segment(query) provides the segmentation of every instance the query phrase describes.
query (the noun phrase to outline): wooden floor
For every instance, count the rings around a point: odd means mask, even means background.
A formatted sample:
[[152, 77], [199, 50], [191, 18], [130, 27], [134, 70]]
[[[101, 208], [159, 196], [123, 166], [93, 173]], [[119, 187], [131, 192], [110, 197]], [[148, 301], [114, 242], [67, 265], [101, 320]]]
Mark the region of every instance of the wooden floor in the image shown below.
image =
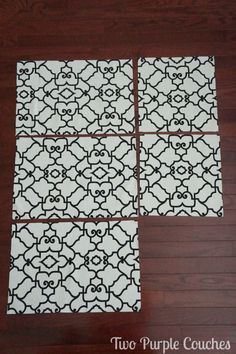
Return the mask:
[[[0, 176], [1, 181], [0, 238], [0, 354], [33, 354], [116, 353], [109, 337], [116, 336], [138, 341], [143, 335], [157, 340], [172, 337], [180, 341], [187, 336], [201, 340], [214, 339], [231, 340], [231, 350], [219, 352], [236, 354], [236, 4], [235, 0], [208, 1], [204, 0], [68, 0], [22, 0], [8, 1], [0, 0], [0, 135]], [[141, 313], [73, 314], [6, 316], [6, 310], [10, 248], [11, 207], [15, 143], [14, 131], [15, 111], [15, 81], [16, 61], [24, 59], [65, 59], [136, 58], [140, 56], [216, 55], [216, 67], [219, 118], [222, 152], [225, 218], [155, 217], [140, 218], [140, 240], [142, 295], [142, 309]], [[195, 351], [194, 354], [207, 353], [216, 354], [220, 351]], [[143, 353], [140, 348], [131, 353]], [[182, 354], [188, 351], [175, 352]]]

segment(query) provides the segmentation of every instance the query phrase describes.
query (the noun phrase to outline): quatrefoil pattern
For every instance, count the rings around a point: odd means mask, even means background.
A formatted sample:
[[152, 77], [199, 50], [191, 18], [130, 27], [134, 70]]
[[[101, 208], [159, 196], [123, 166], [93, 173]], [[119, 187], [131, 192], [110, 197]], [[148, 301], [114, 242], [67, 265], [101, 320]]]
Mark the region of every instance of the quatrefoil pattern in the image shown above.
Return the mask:
[[140, 177], [141, 195], [141, 215], [178, 215], [201, 216], [223, 216], [221, 170], [219, 137], [215, 135], [181, 135], [166, 135], [145, 135], [141, 137]]
[[120, 132], [129, 133], [134, 131], [133, 83], [132, 60], [94, 60], [90, 61], [82, 60], [76, 61], [22, 61], [17, 64], [17, 86], [16, 131], [17, 135], [60, 134], [72, 134], [83, 133], [87, 134], [104, 133], [116, 133]]
[[11, 264], [9, 287], [8, 308], [8, 314], [21, 313], [87, 312], [140, 311], [140, 281], [137, 221], [122, 221], [118, 222], [42, 223], [20, 224], [13, 225], [12, 235]]
[[135, 216], [137, 211], [136, 201], [137, 197], [136, 162], [135, 137], [102, 137], [81, 137], [41, 138], [21, 137], [17, 138], [17, 152], [15, 166], [13, 209], [13, 219], [50, 218], [103, 217], [124, 217]]
[[[17, 63], [16, 146], [13, 205], [13, 219], [8, 304], [7, 312], [11, 314], [22, 313], [93, 312], [140, 311], [140, 277], [137, 220], [138, 215], [181, 216], [223, 216], [221, 169], [219, 136], [206, 133], [218, 131], [214, 57], [173, 57], [169, 58], [143, 58], [138, 60], [138, 85], [134, 93], [132, 60], [77, 60], [55, 61], [21, 61]], [[135, 120], [134, 95], [139, 107], [139, 116]]]
[[139, 78], [139, 85], [138, 89], [139, 95], [139, 109], [140, 131], [145, 132], [176, 132], [180, 131], [191, 132], [200, 131], [198, 132], [218, 131], [215, 74], [214, 57], [179, 57], [163, 58], [144, 58], [140, 59], [138, 64]]

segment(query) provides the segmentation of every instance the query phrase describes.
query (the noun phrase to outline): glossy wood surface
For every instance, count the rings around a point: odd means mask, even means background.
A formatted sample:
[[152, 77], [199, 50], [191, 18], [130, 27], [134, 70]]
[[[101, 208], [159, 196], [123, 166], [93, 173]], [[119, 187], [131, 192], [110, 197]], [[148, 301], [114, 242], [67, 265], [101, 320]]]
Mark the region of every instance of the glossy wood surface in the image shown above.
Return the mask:
[[[6, 1], [0, 0], [0, 165], [1, 197], [0, 218], [0, 354], [32, 354], [117, 353], [110, 341], [111, 336], [120, 336], [126, 339], [138, 341], [141, 336], [148, 336], [153, 339], [164, 339], [172, 337], [181, 341], [186, 335], [198, 339], [230, 339], [232, 350], [220, 352], [236, 354], [236, 2], [232, 0], [85, 0], [24, 0]], [[220, 218], [162, 217], [140, 217], [140, 252], [142, 291], [142, 309], [141, 313], [71, 314], [7, 316], [6, 309], [9, 268], [12, 190], [15, 150], [14, 122], [15, 118], [15, 91], [16, 61], [24, 59], [64, 59], [137, 58], [141, 56], [180, 56], [215, 55], [219, 120], [221, 138], [225, 216]], [[139, 346], [133, 353], [143, 353]], [[205, 351], [195, 351], [194, 354], [209, 353]], [[179, 354], [188, 353], [179, 350]]]

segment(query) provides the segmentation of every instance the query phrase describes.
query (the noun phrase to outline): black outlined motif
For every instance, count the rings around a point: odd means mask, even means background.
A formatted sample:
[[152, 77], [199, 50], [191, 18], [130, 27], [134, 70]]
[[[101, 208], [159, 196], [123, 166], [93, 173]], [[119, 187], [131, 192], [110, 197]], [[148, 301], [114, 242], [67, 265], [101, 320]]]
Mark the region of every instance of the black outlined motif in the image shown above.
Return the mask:
[[184, 135], [180, 136], [176, 135], [166, 135], [145, 135], [141, 137], [141, 158], [140, 165], [141, 171], [140, 175], [141, 197], [141, 215], [178, 215], [201, 216], [223, 216], [222, 190], [219, 137], [215, 135], [206, 135], [202, 136], [198, 135]]
[[88, 312], [140, 311], [140, 282], [137, 222], [133, 221], [120, 221], [118, 222], [103, 222], [71, 223], [73, 222], [19, 224], [13, 225], [11, 256], [11, 265], [9, 286], [8, 309], [8, 314], [23, 313]]
[[87, 134], [104, 133], [129, 133], [134, 131], [133, 83], [132, 60], [94, 60], [90, 61], [82, 60], [76, 60], [74, 61], [23, 61], [17, 63], [17, 100], [16, 131], [17, 135], [64, 134], [72, 134], [83, 133]]
[[17, 138], [17, 150], [15, 166], [13, 209], [13, 219], [48, 218], [103, 217], [127, 217], [136, 215], [137, 210], [136, 150], [134, 137], [116, 137], [97, 138], [85, 137], [37, 138], [23, 137]]
[[156, 132], [160, 131], [167, 132], [176, 132], [180, 131], [191, 132], [218, 131], [215, 73], [214, 57], [177, 57], [167, 58], [164, 57], [160, 58], [143, 58], [139, 60], [139, 65], [138, 69], [139, 73], [139, 101], [140, 131], [145, 132]]

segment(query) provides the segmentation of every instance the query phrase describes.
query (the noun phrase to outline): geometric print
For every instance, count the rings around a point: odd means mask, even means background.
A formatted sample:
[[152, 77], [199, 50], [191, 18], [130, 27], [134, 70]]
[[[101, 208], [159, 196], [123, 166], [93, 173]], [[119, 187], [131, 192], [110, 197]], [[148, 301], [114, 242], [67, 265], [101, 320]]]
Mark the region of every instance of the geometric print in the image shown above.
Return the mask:
[[[223, 216], [221, 169], [219, 136], [204, 133], [218, 132], [214, 57], [173, 57], [169, 58], [144, 58], [138, 60], [138, 87], [133, 86], [133, 60], [75, 60], [53, 61], [22, 61], [17, 63], [16, 144], [13, 208], [13, 218], [15, 222], [12, 227], [11, 264], [7, 313], [34, 313], [140, 311], [140, 287], [138, 233], [137, 221], [128, 219], [149, 215]], [[135, 118], [134, 99], [138, 102], [138, 122]]]
[[21, 137], [17, 138], [17, 150], [15, 168], [13, 207], [13, 219], [55, 218], [100, 217], [128, 217], [137, 215], [137, 191], [136, 150], [134, 137], [115, 136], [111, 137], [64, 137], [57, 138], [41, 138]]
[[8, 314], [20, 313], [29, 314], [68, 312], [105, 312], [140, 311], [140, 289], [139, 256], [137, 226], [137, 221], [113, 221], [111, 222], [72, 222], [19, 224], [13, 225], [12, 234], [11, 261], [8, 303]]
[[221, 173], [221, 161], [220, 154], [219, 137], [215, 135], [149, 135], [141, 136], [140, 177], [140, 185], [141, 189], [140, 196], [140, 211], [141, 215], [148, 215], [177, 216], [181, 215], [198, 216], [223, 216], [222, 188]]
[[176, 132], [180, 131], [187, 132], [210, 132], [218, 131], [218, 126], [217, 121], [218, 117], [217, 110], [214, 56], [208, 57], [198, 57], [146, 58], [139, 59], [138, 64], [139, 86], [138, 85], [139, 105], [139, 123], [141, 132]]
[[76, 60], [74, 61], [22, 61], [17, 63], [17, 95], [16, 118], [16, 135], [70, 134], [123, 133], [132, 133], [134, 129], [133, 83], [132, 60]]

